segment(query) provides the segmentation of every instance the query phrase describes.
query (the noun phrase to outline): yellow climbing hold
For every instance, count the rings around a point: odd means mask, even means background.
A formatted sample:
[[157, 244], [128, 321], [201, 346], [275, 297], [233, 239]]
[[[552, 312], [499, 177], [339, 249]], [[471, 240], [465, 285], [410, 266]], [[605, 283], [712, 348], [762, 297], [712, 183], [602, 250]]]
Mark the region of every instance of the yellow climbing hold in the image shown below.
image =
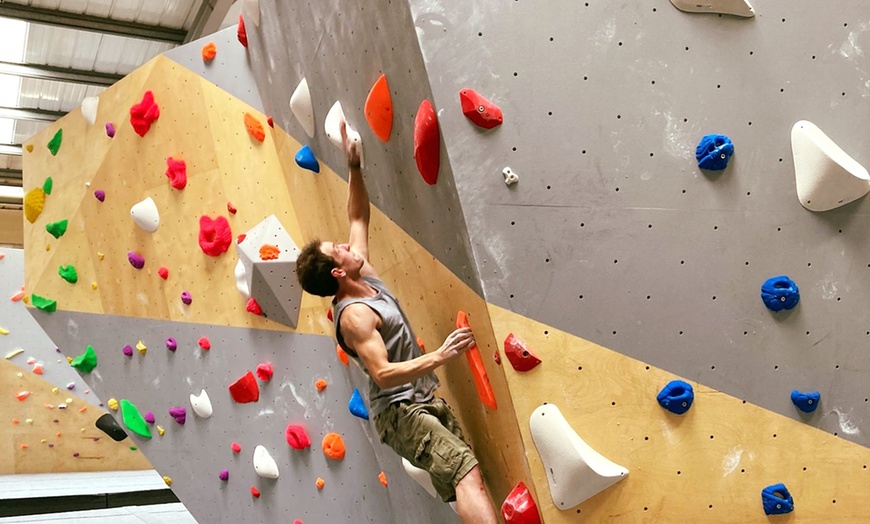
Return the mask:
[[19, 372], [15, 375], [19, 378], [22, 378], [23, 376], [23, 372]]
[[33, 419], [31, 418], [29, 418], [25, 420], [26, 424], [32, 425], [33, 423]]
[[33, 150], [33, 145], [31, 144], [27, 144], [25, 147], [26, 151], [28, 152], [32, 152]]
[[108, 407], [114, 411], [116, 411], [119, 409], [119, 405], [118, 401], [114, 398], [110, 398], [107, 402]]
[[5, 359], [9, 360], [10, 359], [24, 352], [24, 348], [17, 348], [12, 351], [6, 354]]
[[158, 434], [162, 437], [165, 433], [165, 431], [163, 427], [159, 425], [157, 425]]
[[163, 479], [167, 486], [171, 487], [172, 483], [172, 479], [168, 476], [163, 476]]
[[1, 327], [0, 328], [0, 335], [8, 335], [9, 333], [9, 331]]
[[58, 393], [58, 389], [57, 387], [53, 387], [51, 391], [52, 391], [52, 393], [56, 394]]
[[73, 359], [72, 357], [68, 356], [66, 358], [68, 363], [71, 364]]
[[145, 344], [140, 340], [136, 343], [136, 348], [140, 354], [145, 355], [147, 350], [147, 348]]
[[47, 443], [47, 439], [41, 439], [40, 443], [41, 442], [43, 444]]
[[73, 403], [73, 399], [69, 397], [65, 400], [66, 405], [67, 404], [71, 404]]
[[91, 285], [92, 289], [95, 290], [98, 288], [97, 282], [93, 281]]
[[42, 187], [32, 189], [25, 194], [24, 199], [24, 205], [25, 217], [30, 223], [34, 223], [44, 209], [45, 199], [45, 193]]
[[103, 260], [105, 257], [104, 253], [100, 252], [98, 252], [98, 256], [99, 260]]
[[51, 247], [50, 243], [47, 243], [45, 247], [45, 251], [50, 251]]

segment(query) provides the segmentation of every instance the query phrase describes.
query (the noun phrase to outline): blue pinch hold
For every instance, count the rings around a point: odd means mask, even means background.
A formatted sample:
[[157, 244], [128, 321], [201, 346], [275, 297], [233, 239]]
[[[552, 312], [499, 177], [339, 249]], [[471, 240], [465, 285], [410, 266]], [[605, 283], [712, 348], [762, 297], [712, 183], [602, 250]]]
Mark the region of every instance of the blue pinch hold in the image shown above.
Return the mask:
[[658, 402], [662, 407], [675, 414], [681, 415], [688, 411], [692, 404], [694, 399], [694, 393], [693, 388], [689, 383], [679, 380], [673, 380], [666, 385], [659, 393], [656, 398]]
[[296, 163], [301, 167], [309, 170], [315, 173], [320, 173], [320, 168], [319, 163], [310, 147], [306, 144], [296, 153], [295, 158]]
[[819, 404], [821, 395], [819, 391], [805, 392], [801, 392], [797, 390], [793, 390], [791, 394], [791, 399], [795, 406], [801, 411], [805, 413], [811, 413], [815, 411]]
[[767, 308], [775, 312], [780, 311], [784, 309], [789, 310], [793, 308], [798, 304], [800, 297], [798, 286], [787, 275], [781, 275], [770, 278], [764, 282], [761, 288], [761, 297]]
[[727, 166], [729, 160], [734, 151], [734, 146], [730, 138], [724, 135], [716, 134], [710, 134], [703, 137], [696, 147], [696, 157], [699, 168], [706, 170], [715, 171], [724, 170]]
[[792, 496], [784, 484], [781, 483], [769, 486], [763, 489], [761, 493], [763, 507], [766, 515], [785, 514], [794, 511], [794, 501]]
[[355, 416], [365, 420], [369, 420], [369, 416], [362, 397], [357, 387], [354, 390], [348, 404], [349, 411]]

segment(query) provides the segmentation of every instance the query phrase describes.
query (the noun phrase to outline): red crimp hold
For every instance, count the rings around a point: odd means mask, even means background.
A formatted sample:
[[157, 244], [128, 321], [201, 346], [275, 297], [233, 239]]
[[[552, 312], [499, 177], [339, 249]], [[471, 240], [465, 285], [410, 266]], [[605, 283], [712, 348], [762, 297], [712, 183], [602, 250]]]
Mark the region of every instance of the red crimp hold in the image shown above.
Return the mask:
[[207, 337], [203, 336], [198, 339], [198, 344], [200, 348], [207, 351], [211, 349], [211, 346], [210, 341]]
[[167, 268], [163, 266], [161, 266], [158, 270], [158, 274], [161, 278], [165, 280], [168, 278], [169, 272]]
[[239, 443], [237, 442], [232, 442], [231, 447], [232, 450], [234, 454], [237, 454], [241, 452], [241, 447]]
[[494, 362], [498, 365], [501, 365], [501, 357], [499, 352], [497, 348], [496, 348], [493, 353], [493, 358]]
[[334, 321], [332, 309], [330, 308], [328, 308], [326, 314], [327, 317], [330, 322], [332, 322]]
[[430, 101], [425, 98], [420, 105], [415, 119], [414, 130], [414, 156], [418, 170], [427, 184], [436, 185], [440, 163], [440, 135], [437, 116]]
[[506, 524], [541, 524], [540, 518], [536, 504], [529, 491], [523, 482], [519, 482], [506, 498], [501, 507], [501, 514]]
[[504, 341], [504, 348], [506, 356], [515, 370], [521, 372], [529, 371], [541, 363], [541, 360], [528, 349], [523, 342], [511, 332]]
[[271, 362], [259, 363], [256, 369], [256, 373], [259, 379], [264, 382], [268, 382], [272, 378], [274, 371]]
[[199, 244], [203, 252], [207, 255], [216, 257], [227, 251], [232, 240], [232, 233], [231, 228], [226, 218], [222, 216], [212, 219], [204, 214], [200, 219]]
[[255, 486], [251, 486], [251, 493], [254, 498], [259, 498], [261, 494], [260, 492]]
[[274, 124], [273, 119], [271, 116], [268, 116], [267, 119], [267, 124], [268, 124], [270, 128], [274, 128]]
[[229, 391], [233, 399], [239, 403], [248, 403], [258, 401], [259, 397], [259, 388], [256, 379], [251, 371], [248, 371], [245, 375], [229, 386]]
[[169, 178], [171, 186], [176, 189], [181, 190], [185, 188], [187, 183], [186, 164], [183, 160], [176, 160], [171, 157], [166, 158], [167, 165], [166, 176]]
[[228, 201], [227, 204], [227, 208], [228, 212], [232, 214], [236, 214], [237, 213], [237, 209], [236, 208], [232, 203]]
[[237, 240], [237, 244], [238, 244], [242, 243], [245, 239], [246, 238], [246, 234], [243, 233], [243, 234], [238, 235]]
[[132, 106], [130, 110], [130, 122], [135, 131], [140, 137], [144, 137], [149, 130], [152, 124], [160, 115], [159, 107], [156, 103], [153, 94], [150, 90], [145, 92], [144, 96], [141, 102]]
[[285, 431], [285, 437], [289, 446], [296, 450], [301, 450], [310, 446], [310, 440], [303, 426], [290, 424], [287, 427]]
[[239, 17], [239, 21], [237, 31], [237, 36], [240, 43], [246, 48], [248, 47], [247, 35], [243, 17], [240, 13]]
[[246, 311], [258, 316], [262, 315], [263, 311], [261, 307], [258, 303], [254, 298], [250, 298], [247, 303], [246, 307]]
[[503, 123], [503, 116], [501, 108], [472, 89], [462, 89], [459, 94], [463, 113], [471, 122], [480, 127], [486, 129], [490, 129]]

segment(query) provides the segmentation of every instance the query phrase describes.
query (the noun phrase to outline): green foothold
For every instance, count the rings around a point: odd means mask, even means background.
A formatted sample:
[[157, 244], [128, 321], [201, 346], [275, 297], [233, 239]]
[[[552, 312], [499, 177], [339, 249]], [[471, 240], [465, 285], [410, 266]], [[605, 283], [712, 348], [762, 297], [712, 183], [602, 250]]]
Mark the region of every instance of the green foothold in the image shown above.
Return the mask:
[[97, 365], [97, 356], [92, 346], [88, 345], [85, 353], [72, 359], [70, 365], [74, 368], [85, 373], [90, 373]]
[[47, 177], [43, 185], [43, 190], [46, 195], [50, 195], [53, 187], [53, 181], [51, 177]]
[[120, 406], [123, 422], [131, 431], [145, 438], [151, 438], [151, 433], [146, 422], [140, 414], [136, 406], [126, 399], [120, 399]]
[[53, 300], [42, 297], [35, 294], [31, 294], [31, 300], [32, 304], [37, 308], [47, 313], [52, 313], [56, 311], [57, 307], [57, 302]]
[[61, 277], [69, 283], [74, 284], [77, 282], [77, 272], [75, 268], [71, 265], [64, 266], [60, 266], [58, 272]]
[[47, 146], [53, 156], [56, 155], [60, 147], [62, 140], [62, 129], [58, 129], [53, 138], [49, 142]]
[[136, 451], [139, 449], [135, 446], [131, 446], [128, 448], [132, 451]]
[[68, 225], [68, 219], [64, 219], [59, 221], [50, 223], [46, 225], [46, 231], [50, 233], [53, 237], [57, 239], [64, 235], [67, 229]]

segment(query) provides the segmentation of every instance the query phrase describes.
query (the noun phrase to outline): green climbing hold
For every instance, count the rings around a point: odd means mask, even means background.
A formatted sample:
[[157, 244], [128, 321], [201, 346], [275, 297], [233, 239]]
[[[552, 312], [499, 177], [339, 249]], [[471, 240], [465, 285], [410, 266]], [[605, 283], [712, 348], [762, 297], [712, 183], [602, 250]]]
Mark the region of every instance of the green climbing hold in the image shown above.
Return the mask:
[[78, 278], [76, 269], [71, 265], [64, 266], [60, 266], [58, 272], [59, 275], [70, 284], [74, 284], [77, 282]]
[[47, 177], [43, 185], [43, 191], [46, 195], [50, 195], [53, 187], [53, 181], [51, 177]]
[[68, 225], [68, 219], [64, 219], [59, 221], [53, 222], [46, 225], [46, 231], [52, 235], [53, 237], [57, 239], [64, 235], [67, 229]]
[[35, 294], [31, 294], [31, 300], [32, 304], [37, 308], [45, 312], [50, 313], [55, 312], [57, 308], [57, 302], [53, 300], [42, 297]]
[[151, 438], [151, 433], [146, 422], [140, 414], [136, 406], [126, 399], [121, 399], [120, 406], [123, 422], [131, 431], [145, 438]]
[[139, 449], [135, 446], [131, 446], [128, 448], [132, 451], [136, 451]]
[[84, 373], [90, 373], [97, 365], [97, 356], [92, 346], [88, 345], [86, 349], [85, 353], [72, 359], [70, 365], [74, 368]]
[[47, 146], [53, 156], [56, 155], [60, 147], [62, 139], [62, 129], [58, 129], [53, 138], [49, 142]]

